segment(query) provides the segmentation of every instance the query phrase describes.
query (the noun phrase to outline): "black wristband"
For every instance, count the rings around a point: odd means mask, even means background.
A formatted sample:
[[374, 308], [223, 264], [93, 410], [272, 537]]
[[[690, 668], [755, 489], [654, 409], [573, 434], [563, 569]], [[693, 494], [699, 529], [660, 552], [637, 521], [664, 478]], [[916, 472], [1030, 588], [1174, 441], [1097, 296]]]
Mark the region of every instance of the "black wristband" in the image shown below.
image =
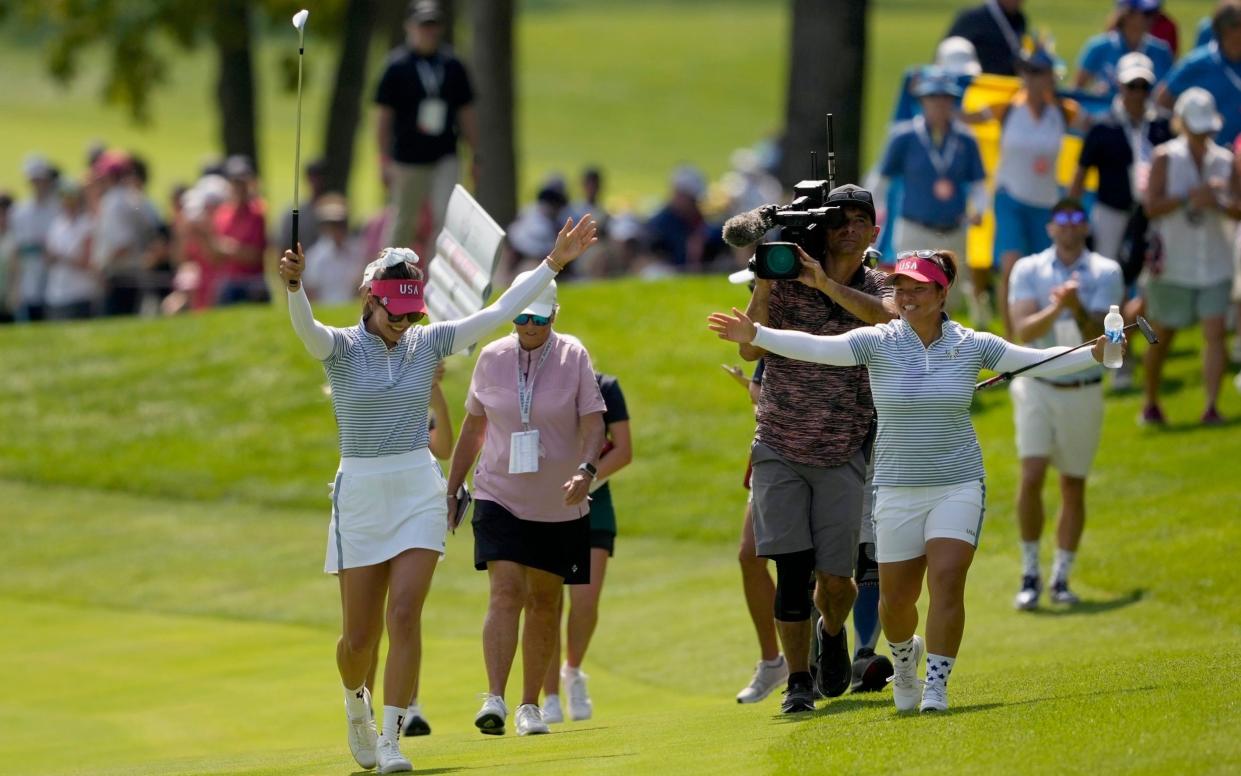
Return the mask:
[[578, 470], [586, 473], [593, 479], [597, 477], [597, 467], [589, 462], [584, 462], [579, 465]]

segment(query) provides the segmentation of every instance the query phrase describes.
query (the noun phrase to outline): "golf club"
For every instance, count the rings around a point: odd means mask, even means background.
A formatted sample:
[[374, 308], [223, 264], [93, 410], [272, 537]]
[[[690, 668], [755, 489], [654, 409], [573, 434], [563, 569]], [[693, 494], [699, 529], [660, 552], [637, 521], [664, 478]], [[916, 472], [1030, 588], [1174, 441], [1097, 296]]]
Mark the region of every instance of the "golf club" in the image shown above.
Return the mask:
[[[304, 32], [309, 13], [305, 8], [292, 16], [292, 24], [297, 29], [299, 36], [298, 67], [296, 119], [294, 175], [293, 188], [293, 203], [291, 225], [291, 249], [296, 253], [298, 249], [299, 213], [300, 147], [302, 101], [302, 70], [304, 50]], [[289, 288], [294, 290], [297, 281], [288, 281]]]
[[[978, 391], [1000, 382], [1006, 381], [1026, 371], [1047, 363], [1062, 356], [1088, 346], [1092, 346], [1096, 340], [1091, 339], [1072, 348], [1011, 372], [1005, 372], [978, 383], [974, 389]], [[1126, 331], [1135, 327], [1139, 329], [1148, 343], [1152, 345], [1158, 343], [1158, 339], [1154, 331], [1146, 319], [1137, 315], [1135, 323], [1124, 326], [1122, 330]]]

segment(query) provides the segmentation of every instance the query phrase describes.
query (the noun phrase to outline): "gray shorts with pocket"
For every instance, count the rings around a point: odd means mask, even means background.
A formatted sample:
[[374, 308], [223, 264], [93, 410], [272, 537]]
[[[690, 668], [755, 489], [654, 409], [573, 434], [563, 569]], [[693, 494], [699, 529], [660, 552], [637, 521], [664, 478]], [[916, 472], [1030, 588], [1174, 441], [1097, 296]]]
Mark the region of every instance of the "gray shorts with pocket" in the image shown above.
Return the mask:
[[816, 571], [850, 578], [854, 572], [862, 516], [866, 465], [864, 453], [860, 448], [847, 463], [834, 467], [818, 467], [791, 462], [761, 442], [756, 442], [752, 449], [753, 474], [752, 479], [754, 529], [758, 556], [772, 556], [814, 549]]

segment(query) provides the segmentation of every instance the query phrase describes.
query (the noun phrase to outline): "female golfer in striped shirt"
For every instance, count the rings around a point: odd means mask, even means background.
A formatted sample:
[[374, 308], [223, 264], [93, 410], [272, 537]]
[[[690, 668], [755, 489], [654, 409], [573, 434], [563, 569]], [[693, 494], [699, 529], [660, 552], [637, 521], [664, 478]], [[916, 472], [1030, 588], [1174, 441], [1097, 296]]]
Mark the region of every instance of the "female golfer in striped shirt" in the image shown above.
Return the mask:
[[[337, 646], [337, 662], [344, 688], [350, 750], [359, 765], [389, 774], [413, 768], [400, 752], [397, 741], [420, 655], [420, 614], [438, 558], [444, 552], [447, 521], [444, 477], [428, 449], [428, 405], [434, 373], [442, 358], [466, 348], [523, 309], [562, 269], [596, 241], [596, 222], [587, 214], [575, 226], [570, 218], [557, 236], [552, 252], [535, 271], [506, 291], [493, 305], [460, 320], [414, 326], [424, 315], [424, 280], [412, 250], [388, 247], [367, 267], [363, 279], [366, 294], [361, 323], [351, 328], [327, 327], [315, 320], [300, 281], [306, 263], [303, 254], [286, 251], [278, 269], [287, 285], [292, 326], [312, 356], [323, 362], [332, 391], [332, 401], [338, 424], [341, 461], [333, 489], [325, 571], [339, 574], [342, 600], [342, 633]], [[390, 641], [384, 673], [384, 708], [382, 732], [376, 731], [365, 680], [386, 617]]]
[[[971, 330], [949, 320], [943, 310], [948, 290], [956, 276], [955, 256], [949, 251], [921, 251], [900, 255], [892, 279], [901, 319], [831, 337], [776, 330], [757, 325], [734, 308], [733, 315], [711, 314], [709, 327], [723, 339], [754, 345], [790, 358], [839, 366], [867, 366], [878, 418], [874, 513], [880, 580], [880, 619], [895, 661], [894, 698], [897, 710], [946, 711], [946, 684], [961, 642], [964, 624], [964, 586], [982, 528], [985, 494], [982, 457], [969, 413], [979, 370], [1012, 371], [1068, 348], [1034, 349], [1016, 346], [993, 334]], [[1071, 372], [1102, 358], [1105, 337], [1099, 337], [1092, 349], [1082, 349], [1030, 372], [1046, 375]], [[926, 628], [926, 692], [920, 690], [916, 672], [924, 650], [923, 640], [915, 634], [918, 616], [916, 605], [925, 575], [931, 595]]]

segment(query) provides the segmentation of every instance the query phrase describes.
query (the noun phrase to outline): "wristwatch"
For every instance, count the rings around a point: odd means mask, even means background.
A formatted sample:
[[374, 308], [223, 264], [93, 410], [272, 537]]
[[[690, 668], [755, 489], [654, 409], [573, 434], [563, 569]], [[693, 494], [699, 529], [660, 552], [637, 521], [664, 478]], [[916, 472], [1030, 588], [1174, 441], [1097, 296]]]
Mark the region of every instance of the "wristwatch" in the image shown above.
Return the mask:
[[579, 465], [578, 470], [584, 472], [589, 475], [592, 480], [596, 478], [597, 474], [597, 467], [588, 462], [584, 462]]

